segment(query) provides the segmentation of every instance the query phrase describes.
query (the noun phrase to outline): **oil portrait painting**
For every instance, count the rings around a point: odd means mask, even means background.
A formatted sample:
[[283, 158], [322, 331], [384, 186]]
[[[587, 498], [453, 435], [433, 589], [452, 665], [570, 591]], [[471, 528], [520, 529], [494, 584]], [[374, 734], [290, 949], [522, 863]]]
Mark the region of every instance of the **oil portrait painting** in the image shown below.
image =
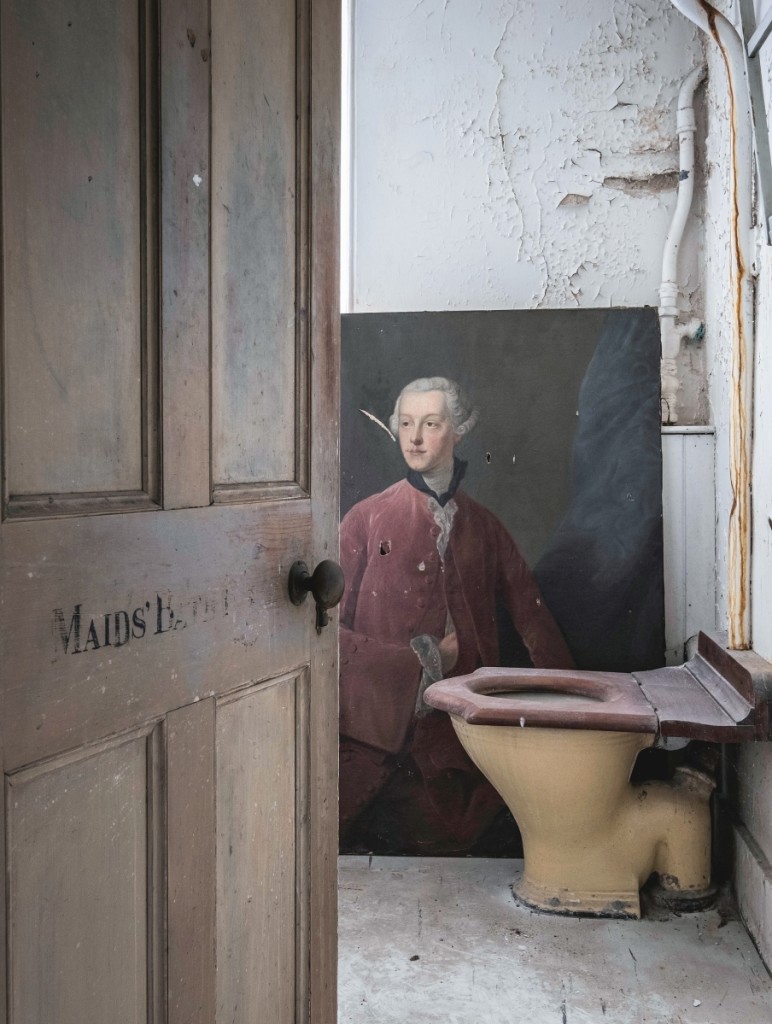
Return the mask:
[[428, 708], [422, 694], [433, 681], [495, 665], [624, 670], [661, 665], [664, 650], [661, 553], [661, 461], [659, 444], [658, 331], [653, 310], [350, 314], [343, 322], [341, 556], [347, 586], [341, 607], [340, 732], [340, 822], [343, 853], [516, 855], [519, 835], [509, 811], [460, 746], [447, 715]]

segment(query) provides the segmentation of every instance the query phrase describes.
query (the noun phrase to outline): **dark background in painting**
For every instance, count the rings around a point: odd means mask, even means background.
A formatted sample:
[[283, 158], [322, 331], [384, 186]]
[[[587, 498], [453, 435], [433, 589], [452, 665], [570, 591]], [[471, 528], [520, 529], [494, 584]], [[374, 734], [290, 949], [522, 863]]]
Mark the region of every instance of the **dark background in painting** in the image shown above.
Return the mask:
[[[386, 488], [406, 474], [398, 444], [358, 410], [365, 409], [387, 424], [398, 393], [407, 382], [422, 376], [445, 376], [458, 380], [481, 411], [479, 425], [456, 449], [469, 464], [462, 488], [500, 517], [524, 554], [580, 668], [629, 671], [663, 664], [664, 640], [659, 375], [660, 339], [655, 310], [514, 311], [457, 313], [350, 314], [342, 318], [341, 515], [361, 499]], [[482, 856], [514, 856], [520, 851], [512, 817], [468, 851]], [[527, 653], [505, 615], [500, 622], [502, 665], [529, 664]], [[360, 852], [355, 835], [351, 852]]]
[[571, 499], [566, 513], [533, 571], [549, 607], [561, 627], [579, 668], [627, 672], [657, 667], [664, 662], [664, 591], [662, 537], [662, 493], [659, 376], [659, 330], [654, 310], [609, 310], [580, 390], [577, 426], [572, 448]]

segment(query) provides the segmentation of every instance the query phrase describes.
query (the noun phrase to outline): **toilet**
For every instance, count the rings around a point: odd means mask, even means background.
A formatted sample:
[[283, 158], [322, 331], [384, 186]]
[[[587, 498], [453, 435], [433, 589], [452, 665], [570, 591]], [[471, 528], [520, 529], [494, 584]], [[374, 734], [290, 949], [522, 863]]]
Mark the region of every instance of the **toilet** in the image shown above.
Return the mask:
[[639, 673], [616, 673], [564, 670], [487, 668], [432, 684], [424, 696], [430, 706], [449, 713], [456, 732], [467, 753], [504, 799], [517, 821], [523, 838], [524, 874], [513, 886], [516, 897], [531, 907], [552, 913], [640, 918], [640, 890], [653, 873], [673, 900], [698, 901], [710, 891], [711, 797], [714, 781], [696, 768], [679, 767], [671, 780], [631, 784], [631, 773], [639, 751], [672, 738], [711, 740], [725, 742], [769, 738], [769, 704], [772, 697], [772, 667], [752, 652], [728, 652], [718, 640], [701, 633], [695, 657], [684, 665]]

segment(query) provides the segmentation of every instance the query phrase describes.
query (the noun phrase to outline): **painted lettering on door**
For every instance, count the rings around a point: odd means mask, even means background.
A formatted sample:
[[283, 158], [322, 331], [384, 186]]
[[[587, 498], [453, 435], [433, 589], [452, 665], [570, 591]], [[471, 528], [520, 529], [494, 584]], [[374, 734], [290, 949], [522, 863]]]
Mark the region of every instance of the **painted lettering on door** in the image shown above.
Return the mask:
[[156, 593], [153, 598], [131, 609], [121, 609], [92, 615], [85, 612], [83, 604], [79, 602], [69, 609], [61, 608], [53, 609], [53, 641], [56, 655], [82, 654], [106, 647], [118, 648], [133, 642], [164, 635], [213, 618], [217, 614], [228, 615], [228, 593], [226, 589], [220, 601], [205, 597], [195, 598], [190, 605], [184, 618], [173, 608], [171, 596]]

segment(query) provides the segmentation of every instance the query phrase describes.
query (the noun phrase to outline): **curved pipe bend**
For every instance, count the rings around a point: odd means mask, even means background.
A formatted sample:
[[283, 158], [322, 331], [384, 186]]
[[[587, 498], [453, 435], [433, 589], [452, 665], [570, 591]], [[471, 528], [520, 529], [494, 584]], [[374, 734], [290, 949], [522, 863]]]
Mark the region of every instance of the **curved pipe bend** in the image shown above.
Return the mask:
[[694, 136], [696, 129], [693, 103], [694, 93], [708, 73], [704, 65], [693, 70], [684, 80], [679, 93], [677, 112], [677, 131], [679, 139], [679, 180], [676, 206], [667, 237], [663, 254], [660, 316], [679, 316], [676, 300], [678, 291], [677, 265], [679, 250], [692, 202], [694, 190]]

